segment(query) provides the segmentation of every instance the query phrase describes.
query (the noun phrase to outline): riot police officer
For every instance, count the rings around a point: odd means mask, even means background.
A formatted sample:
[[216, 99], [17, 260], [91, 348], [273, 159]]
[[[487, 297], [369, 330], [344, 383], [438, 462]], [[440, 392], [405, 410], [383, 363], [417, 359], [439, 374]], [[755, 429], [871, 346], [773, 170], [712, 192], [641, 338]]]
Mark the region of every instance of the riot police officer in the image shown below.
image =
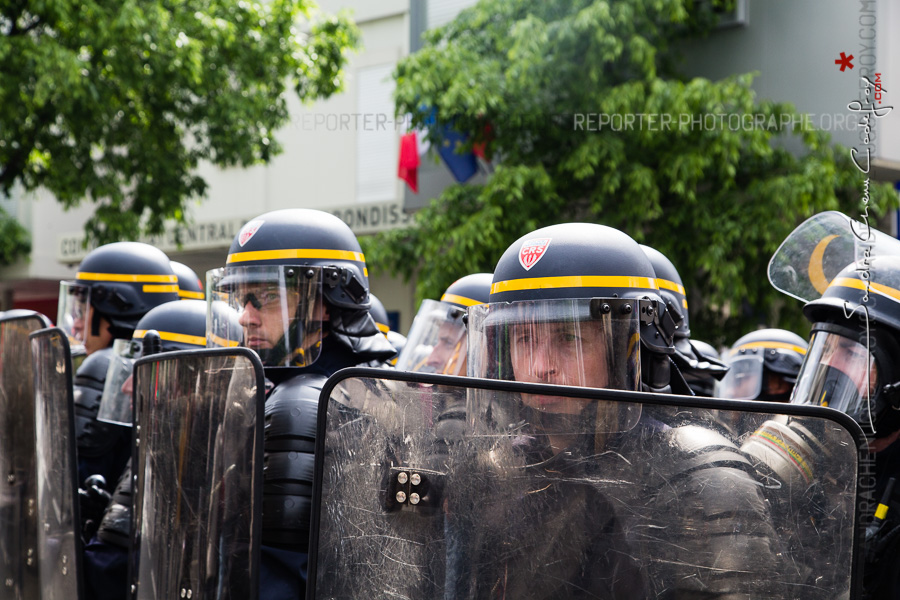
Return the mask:
[[265, 213], [246, 223], [231, 244], [225, 267], [209, 274], [208, 302], [225, 301], [239, 312], [245, 346], [258, 352], [272, 388], [265, 402], [265, 468], [263, 488], [261, 596], [275, 600], [304, 597], [310, 518], [310, 504], [318, 398], [327, 377], [341, 368], [388, 359], [395, 352], [370, 315], [369, 287], [365, 260], [356, 237], [345, 223], [329, 213], [305, 209], [287, 209]]
[[59, 308], [57, 323], [69, 336], [72, 346], [82, 345], [88, 356], [74, 374], [74, 394], [77, 446], [80, 483], [93, 474], [100, 475], [108, 483], [116, 481], [124, 468], [129, 441], [120, 432], [96, 420], [113, 342], [118, 339], [130, 340], [138, 320], [154, 307], [178, 298], [178, 281], [167, 256], [155, 247], [138, 242], [118, 242], [99, 247], [88, 253], [79, 265], [75, 279], [61, 282]]
[[848, 265], [834, 277], [820, 298], [807, 302], [803, 312], [813, 325], [806, 359], [801, 367], [791, 402], [826, 406], [842, 411], [855, 419], [869, 438], [869, 448], [875, 457], [875, 488], [864, 491], [881, 504], [867, 531], [866, 551], [865, 592], [867, 598], [893, 598], [900, 594], [897, 563], [900, 525], [900, 509], [890, 481], [900, 474], [900, 386], [900, 366], [897, 359], [900, 354], [900, 255], [883, 255]]
[[[710, 598], [779, 595], [782, 583], [776, 559], [777, 541], [748, 459], [726, 438], [708, 427], [681, 424], [678, 419], [644, 404], [639, 422], [626, 426], [633, 414], [603, 414], [603, 408], [558, 396], [524, 396], [520, 415], [493, 414], [498, 430], [517, 430], [530, 425], [533, 474], [600, 468], [597, 475], [620, 483], [613, 505], [623, 508], [596, 526], [654, 533], [635, 538], [636, 556], [650, 557], [640, 568], [647, 573], [652, 595], [663, 598], [699, 595]], [[547, 227], [525, 235], [507, 249], [494, 270], [490, 303], [469, 310], [469, 374], [516, 381], [663, 392], [689, 390], [674, 363], [676, 322], [661, 297], [653, 266], [636, 242], [621, 231], [595, 224], [572, 223]], [[595, 568], [577, 563], [571, 572], [555, 573], [576, 587], [597, 585], [596, 592], [625, 597], [646, 593], [639, 589], [616, 589], [617, 580], [601, 582], [583, 575], [606, 569], [613, 574], [633, 566], [611, 563]], [[693, 520], [715, 519], [716, 534], [697, 535]], [[680, 515], [680, 526], [654, 527], [673, 514]], [[516, 573], [525, 590], [533, 573]], [[719, 514], [714, 507], [722, 503], [730, 507], [727, 515]], [[563, 480], [540, 489], [541, 494], [557, 489]], [[638, 450], [655, 458], [650, 461], [636, 459]], [[590, 548], [584, 548], [581, 557], [596, 555]], [[593, 429], [590, 436], [569, 433]]]
[[751, 332], [738, 339], [726, 355], [726, 360], [731, 368], [728, 375], [722, 380], [718, 395], [725, 398], [768, 401], [775, 402], [789, 402], [802, 363], [807, 351], [808, 343], [797, 334], [783, 329], [769, 328]]
[[467, 308], [488, 302], [492, 275], [488, 273], [477, 273], [462, 277], [450, 285], [442, 295], [440, 301], [428, 300], [423, 301], [410, 329], [406, 345], [397, 362], [397, 369], [402, 370], [458, 375], [466, 375], [467, 336], [464, 318]]

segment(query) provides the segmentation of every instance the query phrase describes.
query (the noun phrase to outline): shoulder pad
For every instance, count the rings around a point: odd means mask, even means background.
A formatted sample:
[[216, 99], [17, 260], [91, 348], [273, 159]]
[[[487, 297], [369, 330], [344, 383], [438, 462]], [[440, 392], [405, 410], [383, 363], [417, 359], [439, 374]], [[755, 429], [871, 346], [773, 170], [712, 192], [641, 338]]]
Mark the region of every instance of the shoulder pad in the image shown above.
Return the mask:
[[671, 466], [674, 470], [672, 474], [683, 473], [697, 469], [726, 466], [752, 471], [751, 461], [734, 443], [717, 430], [695, 425], [686, 425], [665, 430], [662, 435], [666, 448], [666, 454]]
[[82, 386], [102, 391], [103, 387], [105, 381], [112, 352], [112, 348], [105, 348], [91, 354], [86, 357], [76, 372], [74, 378], [74, 383], [75, 387]]

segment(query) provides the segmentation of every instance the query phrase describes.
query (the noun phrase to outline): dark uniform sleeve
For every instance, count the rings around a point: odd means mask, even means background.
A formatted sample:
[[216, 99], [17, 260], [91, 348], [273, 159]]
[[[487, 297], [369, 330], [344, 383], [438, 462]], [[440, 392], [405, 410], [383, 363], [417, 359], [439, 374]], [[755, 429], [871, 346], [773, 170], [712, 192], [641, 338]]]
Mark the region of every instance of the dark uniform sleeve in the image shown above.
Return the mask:
[[648, 571], [657, 598], [698, 598], [722, 600], [784, 597], [785, 592], [779, 544], [766, 504], [749, 460], [735, 445], [716, 431], [697, 426], [683, 426], [655, 433], [643, 449], [652, 460], [641, 460], [648, 475], [643, 499], [637, 499], [633, 532], [643, 547], [641, 552], [648, 560]]

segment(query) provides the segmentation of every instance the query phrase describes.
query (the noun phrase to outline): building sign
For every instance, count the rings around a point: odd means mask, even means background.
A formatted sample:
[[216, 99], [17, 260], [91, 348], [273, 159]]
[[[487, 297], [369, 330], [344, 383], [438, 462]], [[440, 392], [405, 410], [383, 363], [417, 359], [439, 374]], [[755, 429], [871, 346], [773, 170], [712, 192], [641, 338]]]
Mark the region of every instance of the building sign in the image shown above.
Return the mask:
[[[227, 219], [194, 223], [190, 225], [181, 225], [169, 224], [161, 235], [143, 236], [135, 240], [152, 245], [167, 253], [198, 250], [219, 249], [227, 250], [234, 238], [245, 223], [257, 215], [253, 215], [243, 219]], [[409, 225], [411, 221], [411, 215], [404, 212], [402, 202], [388, 202], [357, 204], [338, 207], [329, 207], [319, 209], [333, 214], [347, 223], [356, 235], [365, 235]], [[60, 235], [58, 239], [57, 258], [61, 263], [68, 264], [78, 263], [95, 246], [83, 247], [84, 231]]]

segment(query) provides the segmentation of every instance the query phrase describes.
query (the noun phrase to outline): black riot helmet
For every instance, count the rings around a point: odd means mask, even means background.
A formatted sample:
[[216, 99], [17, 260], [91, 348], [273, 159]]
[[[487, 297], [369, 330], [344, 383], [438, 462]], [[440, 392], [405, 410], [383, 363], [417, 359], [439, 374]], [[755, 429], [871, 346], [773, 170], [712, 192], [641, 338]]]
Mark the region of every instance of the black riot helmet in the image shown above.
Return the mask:
[[664, 254], [649, 246], [641, 245], [641, 248], [653, 266], [660, 294], [666, 306], [666, 311], [675, 323], [673, 361], [693, 392], [701, 389], [704, 395], [710, 379], [718, 380], [725, 376], [728, 369], [720, 360], [702, 352], [690, 338], [689, 314], [686, 293], [682, 280], [675, 266]]
[[170, 261], [171, 266], [178, 279], [179, 291], [179, 298], [185, 299], [205, 300], [203, 285], [198, 276], [190, 267], [180, 262], [174, 261]]
[[345, 223], [330, 213], [307, 209], [284, 209], [263, 214], [247, 223], [232, 242], [224, 268], [210, 271], [207, 276], [208, 302], [224, 301], [238, 311], [244, 331], [244, 345], [257, 351], [267, 367], [308, 367], [320, 357], [323, 337], [329, 336], [362, 361], [387, 359], [393, 351], [369, 314], [370, 305], [366, 264], [356, 237]]
[[808, 352], [799, 374], [792, 398], [792, 403], [829, 406], [852, 416], [863, 428], [866, 433], [876, 438], [886, 437], [900, 428], [900, 294], [900, 256], [882, 255], [848, 265], [833, 278], [821, 297], [805, 304], [804, 315], [813, 323]]
[[160, 250], [147, 244], [135, 242], [116, 242], [99, 247], [88, 253], [80, 264], [74, 281], [61, 281], [60, 289], [58, 325], [67, 332], [74, 345], [85, 343], [88, 334], [99, 336], [100, 318], [105, 318], [110, 324], [110, 330], [114, 339], [129, 339], [139, 319], [155, 306], [178, 299], [178, 281], [167, 256]]
[[[131, 339], [119, 339], [114, 342], [104, 385], [98, 416], [98, 420], [131, 426], [131, 384], [130, 379], [134, 362], [150, 351], [154, 353], [199, 349], [209, 347], [238, 347], [242, 341], [240, 337], [228, 338], [241, 333], [237, 312], [222, 301], [208, 306], [205, 301], [193, 299], [186, 299], [163, 304], [152, 309], [138, 322]], [[207, 330], [207, 309], [213, 310], [218, 331], [212, 332]], [[153, 340], [150, 350], [144, 346]]]
[[406, 344], [406, 337], [399, 333], [391, 329], [390, 322], [387, 311], [383, 304], [377, 296], [370, 292], [369, 296], [371, 305], [369, 311], [379, 331], [381, 331], [395, 351], [394, 355], [385, 361], [392, 366], [396, 365], [399, 356]]
[[[502, 255], [494, 272], [489, 304], [469, 309], [469, 374], [475, 376], [633, 390], [669, 391], [675, 323], [660, 295], [653, 266], [636, 242], [624, 232], [599, 224], [571, 223], [542, 228], [520, 238]], [[682, 379], [679, 391], [690, 393]]]
[[466, 375], [467, 335], [464, 318], [469, 307], [484, 304], [489, 301], [492, 278], [491, 273], [476, 273], [459, 278], [447, 288], [439, 301], [425, 299], [421, 304], [409, 332], [406, 345], [397, 362], [397, 369], [421, 372], [433, 372], [452, 375]]
[[730, 368], [729, 372], [719, 386], [718, 395], [725, 398], [788, 402], [802, 364], [807, 353], [808, 345], [804, 339], [795, 333], [783, 329], [767, 328], [751, 332], [738, 339], [724, 357]]

